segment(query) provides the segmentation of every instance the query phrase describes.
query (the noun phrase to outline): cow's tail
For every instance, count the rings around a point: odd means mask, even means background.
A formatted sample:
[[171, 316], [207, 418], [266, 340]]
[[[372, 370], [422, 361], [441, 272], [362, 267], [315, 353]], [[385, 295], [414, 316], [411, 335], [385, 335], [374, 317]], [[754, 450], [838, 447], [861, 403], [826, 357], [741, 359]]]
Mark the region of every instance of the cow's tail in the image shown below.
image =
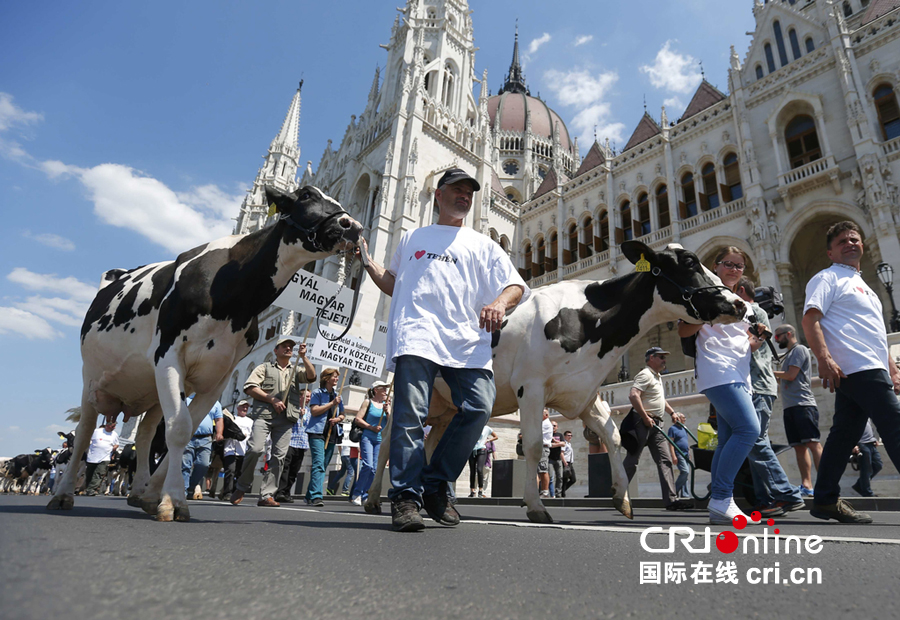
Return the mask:
[[112, 269], [102, 273], [101, 278], [100, 285], [98, 290], [101, 290], [110, 284], [116, 281], [128, 272], [127, 270], [123, 269]]

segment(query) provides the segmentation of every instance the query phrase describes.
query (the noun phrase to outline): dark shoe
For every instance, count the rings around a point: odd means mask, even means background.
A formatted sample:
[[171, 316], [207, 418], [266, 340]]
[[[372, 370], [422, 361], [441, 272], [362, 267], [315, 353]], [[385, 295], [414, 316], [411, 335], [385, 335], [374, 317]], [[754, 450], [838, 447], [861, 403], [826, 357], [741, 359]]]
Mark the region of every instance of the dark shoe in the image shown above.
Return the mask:
[[323, 507], [325, 504], [322, 498], [318, 498], [314, 499], [307, 499], [305, 500], [307, 505], [315, 507]]
[[87, 496], [96, 496], [97, 494], [96, 492], [91, 490], [92, 491], [87, 491], [84, 493], [86, 497]]
[[693, 502], [682, 500], [678, 500], [673, 502], [665, 507], [667, 511], [679, 511], [693, 509], [694, 507]]
[[863, 524], [872, 523], [872, 519], [870, 515], [854, 510], [850, 504], [842, 499], [838, 499], [837, 503], [828, 505], [815, 504], [810, 511], [811, 516], [825, 520], [834, 519], [842, 523], [854, 523]]
[[437, 492], [423, 495], [423, 503], [425, 511], [433, 520], [442, 525], [449, 526], [454, 526], [459, 524], [460, 520], [460, 515], [452, 505], [446, 492], [439, 491]]
[[412, 532], [424, 530], [424, 523], [419, 513], [419, 508], [414, 500], [405, 499], [392, 502], [391, 506], [392, 520], [392, 530], [399, 532]]
[[856, 492], [863, 497], [875, 497], [875, 494], [871, 492], [866, 492], [862, 491], [858, 481], [852, 485], [852, 489]]
[[264, 507], [278, 507], [281, 505], [272, 497], [269, 497], [258, 500], [257, 506]]
[[230, 502], [234, 505], [239, 505], [243, 499], [244, 495], [244, 492], [239, 490], [235, 490], [232, 494], [230, 498]]
[[806, 505], [805, 501], [800, 501], [780, 502], [776, 502], [776, 505], [781, 505], [785, 513], [797, 511], [806, 509]]
[[294, 501], [292, 497], [288, 495], [278, 495], [274, 496], [275, 501], [276, 501], [280, 503], [294, 503]]
[[784, 507], [785, 502], [776, 502], [770, 505], [763, 505], [755, 507], [753, 510], [759, 512], [763, 518], [770, 518], [783, 516], [787, 510]]
[[468, 498], [475, 498], [476, 496], [476, 495], [475, 491], [471, 491], [469, 495], [468, 494]]

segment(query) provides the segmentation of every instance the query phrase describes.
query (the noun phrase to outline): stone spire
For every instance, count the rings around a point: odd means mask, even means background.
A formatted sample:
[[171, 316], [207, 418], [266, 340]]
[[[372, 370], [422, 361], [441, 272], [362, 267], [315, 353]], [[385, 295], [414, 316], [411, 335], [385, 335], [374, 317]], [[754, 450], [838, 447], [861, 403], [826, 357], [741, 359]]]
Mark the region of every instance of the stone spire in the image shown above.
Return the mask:
[[301, 79], [279, 133], [273, 141], [272, 146], [279, 145], [287, 145], [296, 149], [299, 139], [299, 126], [301, 106], [301, 92], [303, 81]]
[[519, 59], [518, 25], [516, 24], [515, 36], [513, 54], [512, 60], [506, 81], [498, 92], [498, 95], [506, 92], [515, 93], [523, 93], [530, 96], [530, 92], [526, 84], [524, 74]]

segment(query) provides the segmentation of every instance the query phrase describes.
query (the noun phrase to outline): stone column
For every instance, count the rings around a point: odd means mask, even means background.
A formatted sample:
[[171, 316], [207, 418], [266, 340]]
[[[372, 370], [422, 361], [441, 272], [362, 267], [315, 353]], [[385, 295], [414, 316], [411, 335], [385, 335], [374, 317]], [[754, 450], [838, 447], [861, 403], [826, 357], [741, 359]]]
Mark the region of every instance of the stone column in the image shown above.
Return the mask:
[[779, 263], [776, 265], [779, 287], [783, 295], [785, 310], [784, 317], [786, 322], [794, 326], [798, 333], [798, 339], [802, 334], [802, 328], [798, 320], [803, 317], [798, 317], [795, 310], [795, 305], [792, 274], [793, 268], [790, 263]]

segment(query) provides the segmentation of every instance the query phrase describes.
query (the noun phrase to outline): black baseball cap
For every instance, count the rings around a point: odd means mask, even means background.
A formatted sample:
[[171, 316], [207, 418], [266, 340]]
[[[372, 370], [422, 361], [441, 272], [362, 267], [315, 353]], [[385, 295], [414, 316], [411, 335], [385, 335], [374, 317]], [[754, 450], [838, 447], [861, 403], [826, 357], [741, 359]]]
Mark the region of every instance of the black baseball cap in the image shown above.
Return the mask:
[[650, 356], [655, 355], [667, 355], [671, 353], [657, 346], [655, 346], [648, 349], [645, 353], [645, 359], [649, 359]]
[[471, 182], [475, 192], [480, 191], [481, 188], [479, 182], [463, 170], [458, 168], [451, 168], [444, 173], [438, 182], [437, 188], [439, 189], [448, 184], [453, 184], [463, 180], [467, 180]]

